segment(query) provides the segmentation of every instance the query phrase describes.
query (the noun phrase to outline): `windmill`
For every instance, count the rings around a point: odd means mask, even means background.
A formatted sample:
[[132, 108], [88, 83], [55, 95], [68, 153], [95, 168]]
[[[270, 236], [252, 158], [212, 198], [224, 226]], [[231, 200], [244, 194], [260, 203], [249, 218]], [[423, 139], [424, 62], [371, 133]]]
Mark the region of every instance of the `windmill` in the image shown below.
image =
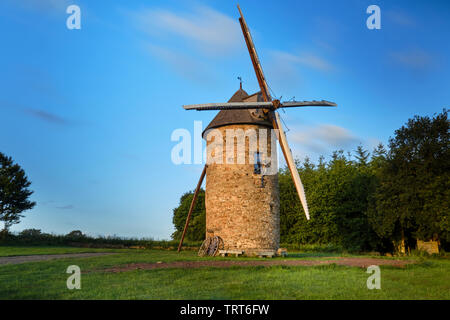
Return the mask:
[[[253, 170], [251, 164], [231, 167], [225, 164], [221, 165], [205, 165], [194, 194], [178, 249], [180, 251], [203, 179], [207, 176], [206, 195], [206, 239], [219, 238], [229, 252], [261, 255], [261, 252], [275, 252], [279, 245], [279, 199], [278, 178], [276, 174], [269, 176], [261, 175], [261, 171], [256, 171], [256, 164]], [[211, 103], [182, 106], [186, 110], [195, 110], [199, 111], [216, 110], [220, 111], [204, 132], [204, 139], [209, 129], [215, 128], [219, 130], [271, 128], [276, 130], [278, 141], [290, 172], [307, 220], [310, 218], [305, 192], [282, 126], [277, 110], [281, 108], [300, 107], [337, 107], [335, 103], [323, 100], [319, 101], [291, 101], [283, 102], [272, 98], [248, 27], [238, 4], [240, 24], [258, 82], [261, 91], [249, 96], [242, 88], [242, 82], [240, 78], [240, 88], [227, 103]], [[267, 145], [271, 153], [275, 153], [277, 149]], [[253, 160], [259, 163], [259, 153], [257, 151], [258, 160]], [[256, 179], [262, 180], [260, 184]]]

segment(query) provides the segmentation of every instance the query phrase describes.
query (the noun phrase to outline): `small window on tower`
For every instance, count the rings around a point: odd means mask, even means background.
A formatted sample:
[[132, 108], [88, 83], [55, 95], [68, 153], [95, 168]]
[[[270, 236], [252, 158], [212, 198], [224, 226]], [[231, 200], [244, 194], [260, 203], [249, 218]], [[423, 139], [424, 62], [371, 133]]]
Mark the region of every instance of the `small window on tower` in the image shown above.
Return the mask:
[[254, 157], [254, 174], [261, 174], [261, 161], [260, 154], [259, 152], [255, 152]]

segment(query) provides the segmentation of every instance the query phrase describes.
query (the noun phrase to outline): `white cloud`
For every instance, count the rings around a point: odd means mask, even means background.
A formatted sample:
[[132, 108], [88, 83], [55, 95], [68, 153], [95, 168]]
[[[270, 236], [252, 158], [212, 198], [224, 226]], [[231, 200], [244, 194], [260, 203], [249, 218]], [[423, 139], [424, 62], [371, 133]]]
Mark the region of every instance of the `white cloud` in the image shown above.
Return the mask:
[[276, 88], [283, 88], [283, 90], [293, 90], [298, 88], [298, 86], [302, 81], [300, 74], [293, 64], [289, 59], [280, 59], [277, 55], [272, 55], [267, 64], [267, 69], [264, 70], [268, 79], [270, 80], [270, 85], [272, 85]]
[[295, 65], [300, 65], [304, 66], [324, 72], [329, 72], [335, 70], [335, 67], [330, 63], [324, 59], [315, 54], [306, 52], [296, 55], [290, 53], [279, 51], [273, 51], [272, 54], [275, 60], [281, 63]]
[[327, 52], [334, 53], [336, 52], [336, 48], [329, 42], [322, 39], [315, 39], [314, 42], [316, 45], [322, 49], [326, 50]]
[[159, 9], [148, 9], [133, 13], [132, 15], [136, 20], [139, 28], [152, 36], [161, 36], [166, 37], [170, 35], [184, 39], [190, 43], [194, 44], [205, 53], [217, 55], [218, 54], [227, 54], [242, 45], [242, 38], [240, 28], [237, 21], [211, 8], [204, 6], [200, 6], [195, 8], [193, 12], [185, 13], [178, 13], [167, 10]]
[[352, 132], [345, 128], [339, 126], [328, 124], [322, 124], [314, 126], [307, 126], [291, 130], [288, 135], [288, 141], [292, 144], [291, 147], [295, 147], [294, 154], [303, 159], [307, 155], [311, 157], [323, 155], [325, 156], [332, 151], [342, 149], [350, 151], [353, 148], [362, 142], [362, 140], [355, 136]]
[[297, 55], [282, 51], [270, 51], [269, 58], [267, 65], [267, 75], [274, 87], [282, 88], [285, 90], [298, 89], [298, 85], [302, 85], [303, 81], [299, 68], [304, 67], [316, 70], [325, 73], [332, 72], [337, 69], [329, 62], [316, 54], [309, 52], [303, 52]]
[[206, 6], [198, 6], [189, 11], [185, 12], [156, 8], [148, 8], [137, 11], [125, 11], [137, 29], [143, 31], [146, 37], [143, 41], [145, 50], [153, 56], [165, 63], [177, 74], [189, 80], [206, 84], [212, 84], [215, 80], [217, 57], [228, 56], [238, 49], [243, 49], [242, 38], [239, 23], [226, 15]]
[[183, 77], [190, 80], [204, 83], [208, 83], [212, 80], [212, 76], [206, 65], [202, 61], [194, 59], [187, 55], [183, 53], [179, 52], [163, 47], [151, 44], [146, 44], [146, 48], [150, 54], [165, 62], [174, 72]]
[[410, 16], [404, 12], [399, 10], [390, 10], [385, 13], [388, 20], [389, 20], [398, 25], [406, 27], [411, 27], [416, 25], [416, 23], [414, 19]]
[[424, 70], [429, 68], [432, 64], [432, 59], [431, 55], [424, 51], [419, 49], [413, 49], [415, 50], [410, 50], [399, 52], [394, 52], [390, 54], [391, 59], [398, 64], [411, 69], [418, 70]]
[[37, 10], [50, 13], [54, 13], [58, 12], [64, 14], [65, 14], [65, 10], [70, 3], [70, 1], [66, 0], [25, 0], [17, 1], [15, 0], [11, 1], [8, 2], [12, 2], [17, 5], [25, 9], [33, 10]]
[[322, 124], [316, 128], [314, 133], [318, 139], [323, 141], [331, 146], [344, 148], [353, 143], [357, 142], [358, 140], [349, 130], [335, 125], [327, 124]]

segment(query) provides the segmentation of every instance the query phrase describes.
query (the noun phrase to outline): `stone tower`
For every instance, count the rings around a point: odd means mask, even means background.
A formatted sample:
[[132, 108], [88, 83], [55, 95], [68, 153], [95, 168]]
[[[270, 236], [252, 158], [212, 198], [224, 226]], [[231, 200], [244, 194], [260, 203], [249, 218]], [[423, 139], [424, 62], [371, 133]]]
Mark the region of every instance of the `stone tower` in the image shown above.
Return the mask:
[[[271, 134], [272, 124], [261, 110], [244, 110], [221, 110], [203, 132], [203, 137], [207, 142], [207, 147], [221, 138], [223, 154], [218, 157], [223, 159], [222, 163], [209, 163], [206, 172], [206, 236], [219, 236], [223, 239], [225, 250], [242, 250], [247, 255], [256, 255], [260, 252], [275, 252], [279, 248], [280, 236], [279, 191], [276, 161], [268, 159], [277, 159], [276, 152], [276, 145], [271, 142]], [[261, 94], [257, 93], [249, 96], [241, 87], [228, 102], [249, 102], [262, 101]], [[244, 132], [245, 147], [238, 148], [238, 138], [229, 139], [229, 131], [236, 133]], [[250, 148], [251, 132], [256, 133], [258, 143]], [[234, 147], [232, 153], [226, 152], [227, 142]], [[265, 170], [271, 166], [275, 173]], [[262, 130], [266, 132], [265, 136], [261, 134]]]

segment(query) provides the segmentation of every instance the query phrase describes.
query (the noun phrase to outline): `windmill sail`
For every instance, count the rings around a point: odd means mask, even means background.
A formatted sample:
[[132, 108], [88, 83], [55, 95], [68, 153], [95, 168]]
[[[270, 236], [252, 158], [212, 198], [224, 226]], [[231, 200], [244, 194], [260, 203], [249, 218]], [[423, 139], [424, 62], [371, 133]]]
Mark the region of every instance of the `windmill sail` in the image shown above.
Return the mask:
[[[195, 110], [199, 111], [208, 110], [221, 110], [254, 109], [273, 109], [275, 108], [273, 103], [268, 101], [269, 102], [239, 102], [217, 103], [198, 104], [190, 105], [185, 105], [182, 107], [186, 110]], [[337, 105], [332, 102], [321, 100], [323, 101], [290, 101], [281, 103], [277, 108], [294, 107], [306, 107], [310, 106], [315, 107], [333, 107]]]
[[283, 102], [280, 107], [282, 108], [293, 107], [305, 107], [309, 106], [326, 107], [336, 107], [337, 105], [336, 103], [328, 101], [323, 100], [319, 101], [313, 101], [293, 101]]
[[[300, 178], [283, 129], [279, 116], [275, 111], [269, 111], [269, 115], [273, 124], [274, 129], [278, 129], [279, 142], [295, 185], [296, 189], [304, 210], [307, 219], [309, 220], [310, 218], [303, 185]], [[269, 94], [267, 83], [263, 73], [262, 69], [251, 35], [239, 6], [238, 7], [241, 16], [239, 19], [244, 36], [249, 52], [263, 97], [266, 102], [270, 102], [271, 98]]]
[[[230, 118], [235, 123], [243, 123], [248, 124], [247, 120], [254, 122], [256, 117], [260, 119], [258, 123], [267, 127], [272, 126], [276, 131], [279, 143], [281, 148], [307, 219], [310, 219], [309, 211], [304, 188], [302, 183], [290, 149], [287, 140], [277, 109], [279, 108], [300, 107], [333, 107], [338, 106], [333, 102], [323, 100], [319, 101], [292, 101], [282, 102], [272, 99], [269, 93], [269, 87], [267, 83], [248, 27], [238, 4], [240, 16], [239, 20], [244, 37], [256, 75], [261, 92], [249, 96], [246, 92], [242, 90], [242, 82], [239, 89], [227, 103], [215, 103], [188, 105], [182, 106], [186, 110], [195, 110], [199, 111], [208, 110], [221, 110], [213, 121], [209, 124], [207, 129], [222, 126], [230, 123]], [[206, 174], [206, 166], [205, 166], [198, 183], [189, 211], [178, 250], [180, 251], [184, 237], [186, 233], [193, 208], [203, 180]], [[250, 112], [243, 111], [246, 109], [262, 109], [262, 111], [254, 110]], [[227, 119], [223, 114], [232, 115], [234, 116]], [[231, 112], [225, 110], [236, 110]], [[268, 247], [265, 243], [264, 248]], [[259, 100], [261, 96], [263, 101]], [[240, 77], [238, 79], [242, 81]]]
[[272, 107], [272, 102], [229, 102], [227, 103], [214, 103], [202, 104], [188, 105], [182, 106], [186, 110], [220, 110], [243, 109], [266, 109]]

